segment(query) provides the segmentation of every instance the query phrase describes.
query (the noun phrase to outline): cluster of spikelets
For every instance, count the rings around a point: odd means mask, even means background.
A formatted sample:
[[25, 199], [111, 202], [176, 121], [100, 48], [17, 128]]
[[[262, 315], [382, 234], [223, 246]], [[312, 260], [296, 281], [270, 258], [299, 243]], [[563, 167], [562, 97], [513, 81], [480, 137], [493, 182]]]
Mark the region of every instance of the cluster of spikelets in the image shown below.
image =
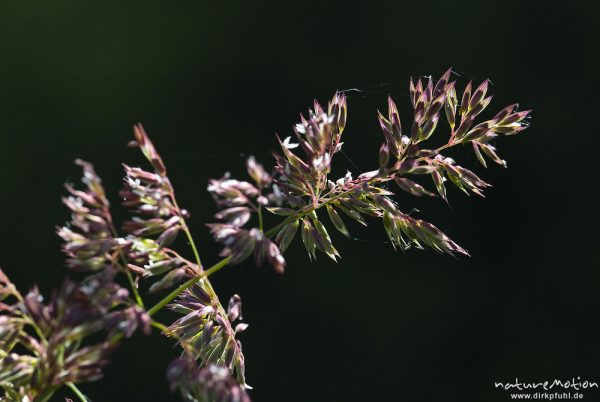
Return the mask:
[[[400, 210], [387, 183], [394, 182], [399, 190], [414, 196], [439, 196], [447, 201], [446, 183], [450, 182], [466, 193], [482, 194], [489, 184], [442, 153], [456, 145], [471, 144], [478, 160], [486, 167], [486, 158], [504, 166], [492, 143], [497, 136], [516, 134], [524, 129], [529, 111], [518, 112], [516, 104], [506, 107], [489, 120], [476, 124], [475, 120], [490, 103], [487, 80], [475, 88], [469, 82], [459, 101], [450, 69], [437, 81], [410, 81], [410, 100], [415, 113], [410, 130], [403, 129], [395, 102], [389, 97], [387, 114], [377, 114], [385, 140], [379, 150], [378, 169], [335, 179], [330, 178], [333, 158], [343, 148], [342, 136], [347, 120], [346, 96], [338, 92], [325, 108], [315, 101], [313, 109], [293, 129], [296, 138], [279, 139], [281, 153], [275, 153], [275, 167], [270, 173], [251, 156], [246, 165], [251, 181], [234, 180], [229, 175], [210, 181], [208, 189], [220, 210], [214, 215], [218, 222], [207, 225], [217, 242], [223, 245], [222, 260], [207, 269], [203, 265], [187, 224], [189, 213], [178, 205], [164, 162], [140, 125], [135, 126], [133, 146], [138, 147], [149, 162], [150, 170], [125, 165], [124, 189], [118, 194], [133, 216], [122, 225], [123, 235], [115, 228], [101, 180], [88, 162], [76, 161], [83, 169], [83, 190], [67, 185], [68, 196], [62, 201], [71, 210], [71, 221], [56, 231], [62, 239], [68, 267], [84, 276], [78, 283], [68, 279], [46, 304], [36, 288], [23, 296], [0, 270], [0, 386], [4, 393], [0, 401], [47, 401], [58, 388], [99, 379], [112, 351], [139, 328], [149, 334], [152, 325], [181, 345], [181, 356], [170, 364], [166, 374], [173, 390], [177, 389], [185, 400], [204, 402], [248, 402], [244, 357], [237, 335], [248, 327], [241, 322], [241, 298], [235, 294], [224, 308], [207, 277], [228, 264], [238, 264], [252, 256], [258, 266], [266, 261], [279, 273], [287, 266], [283, 254], [299, 232], [310, 259], [315, 259], [318, 251], [337, 261], [340, 256], [332, 241], [322, 215], [327, 215], [332, 227], [350, 238], [343, 216], [367, 226], [368, 217], [380, 219], [394, 248], [428, 247], [446, 253], [468, 253], [435, 226]], [[438, 148], [428, 148], [425, 144], [445, 117], [449, 131], [446, 143]], [[165, 306], [181, 316], [168, 327], [153, 320], [152, 316]], [[156, 293], [175, 288], [150, 310], [144, 306], [141, 292]], [[194, 258], [190, 260], [171, 247], [182, 233], [188, 238]], [[435, 192], [414, 181], [430, 175]], [[264, 229], [265, 213], [279, 221], [269, 230]], [[118, 284], [120, 276], [129, 281], [129, 290]]]
[[[317, 250], [336, 260], [339, 255], [317, 210], [325, 210], [334, 228], [349, 238], [349, 232], [342, 215], [367, 226], [366, 216], [382, 219], [386, 233], [393, 245], [402, 249], [427, 246], [443, 253], [468, 253], [433, 225], [402, 212], [393, 198], [394, 194], [384, 183], [394, 181], [399, 189], [414, 196], [439, 196], [447, 201], [446, 184], [448, 180], [464, 192], [482, 195], [488, 184], [469, 169], [459, 166], [452, 158], [444, 156], [441, 152], [455, 145], [471, 143], [479, 161], [486, 167], [485, 155], [498, 164], [505, 165], [491, 143], [498, 135], [513, 135], [527, 127], [525, 120], [530, 111], [516, 112], [516, 103], [503, 109], [491, 119], [475, 125], [475, 119], [489, 104], [492, 97], [488, 95], [488, 80], [484, 81], [473, 91], [471, 82], [465, 89], [459, 106], [454, 81], [450, 81], [450, 69], [435, 83], [430, 77], [425, 85], [422, 80], [410, 81], [410, 100], [415, 112], [410, 130], [403, 130], [396, 104], [388, 97], [388, 114], [377, 113], [385, 140], [379, 151], [379, 169], [353, 176], [349, 173], [334, 181], [329, 176], [333, 158], [342, 148], [341, 136], [346, 124], [346, 99], [343, 93], [337, 93], [325, 109], [316, 100], [313, 109], [294, 128], [295, 139], [280, 140], [281, 154], [275, 154], [276, 163], [272, 178], [265, 173], [257, 174], [255, 160], [249, 160], [248, 169], [252, 177], [266, 177], [260, 191], [265, 192], [264, 185], [272, 182], [269, 200], [277, 201], [265, 208], [271, 213], [285, 217], [284, 221], [265, 234], [274, 236], [280, 252], [285, 251], [299, 230], [304, 245], [311, 259], [315, 258]], [[263, 231], [259, 228], [245, 229], [240, 228], [249, 221], [251, 212], [262, 212], [248, 200], [255, 196], [260, 203], [262, 194], [251, 183], [226, 178], [212, 182], [208, 189], [215, 194], [219, 205], [227, 207], [214, 216], [227, 222], [210, 226], [215, 238], [226, 245], [225, 255], [233, 255], [235, 262], [244, 260], [253, 250], [259, 263], [266, 249], [268, 258], [279, 272], [285, 265], [277, 249], [262, 246]], [[450, 129], [448, 140], [443, 146], [433, 149], [422, 146], [431, 136], [444, 116]], [[412, 177], [430, 175], [437, 193], [428, 190]], [[230, 203], [223, 203], [223, 197], [229, 197]], [[294, 148], [301, 149], [303, 156], [295, 152]]]
[[135, 304], [129, 296], [129, 291], [116, 283], [115, 278], [123, 269], [114, 263], [115, 255], [127, 244], [114, 236], [107, 200], [100, 181], [90, 164], [78, 161], [83, 168], [86, 190], [80, 191], [67, 186], [70, 196], [63, 200], [72, 212], [71, 226], [58, 229], [59, 235], [65, 240], [64, 250], [67, 255], [67, 264], [76, 271], [87, 272], [86, 276], [78, 283], [67, 279], [46, 304], [36, 287], [23, 296], [0, 270], [0, 278], [0, 385], [5, 393], [4, 399], [11, 401], [46, 401], [62, 385], [99, 379], [111, 353], [123, 338], [130, 337], [140, 326], [146, 334], [150, 332], [149, 317], [142, 307]]
[[[221, 399], [209, 399], [220, 402], [242, 400], [245, 396], [244, 362], [240, 344], [234, 336], [245, 329], [245, 324], [232, 325], [241, 315], [241, 299], [236, 295], [231, 298], [227, 311], [221, 305], [199, 262], [191, 262], [169, 247], [181, 231], [188, 231], [185, 221], [188, 214], [178, 207], [162, 161], [140, 125], [133, 130], [136, 140], [132, 145], [138, 146], [151, 163], [152, 171], [125, 166], [124, 188], [120, 193], [124, 206], [132, 211], [133, 217], [122, 225], [126, 236], [119, 235], [112, 221], [110, 206], [100, 179], [91, 164], [77, 160], [83, 171], [83, 190], [75, 189], [71, 184], [65, 185], [69, 195], [62, 200], [71, 212], [71, 221], [56, 230], [62, 239], [67, 266], [83, 275], [81, 282], [67, 280], [46, 304], [36, 288], [23, 296], [0, 270], [0, 385], [4, 393], [0, 400], [15, 401], [47, 401], [60, 387], [99, 379], [112, 351], [139, 328], [148, 334], [152, 325], [161, 326], [150, 318], [154, 311], [145, 308], [138, 288], [141, 280], [151, 282], [147, 288], [148, 293], [156, 293], [179, 284], [182, 280], [192, 278], [188, 286], [177, 293], [178, 299], [170, 308], [184, 316], [162, 331], [182, 346], [182, 359], [198, 360], [200, 367], [210, 367], [217, 373], [211, 381], [194, 386], [190, 381], [207, 377], [207, 373], [189, 365], [190, 372], [174, 376], [171, 369], [169, 377], [175, 387], [180, 386], [185, 398], [189, 399], [188, 390], [201, 399], [200, 388], [205, 388], [206, 395], [217, 395]], [[129, 280], [131, 291], [118, 284], [119, 275]], [[235, 373], [236, 380], [232, 380], [229, 373]], [[241, 397], [227, 400], [232, 395]]]

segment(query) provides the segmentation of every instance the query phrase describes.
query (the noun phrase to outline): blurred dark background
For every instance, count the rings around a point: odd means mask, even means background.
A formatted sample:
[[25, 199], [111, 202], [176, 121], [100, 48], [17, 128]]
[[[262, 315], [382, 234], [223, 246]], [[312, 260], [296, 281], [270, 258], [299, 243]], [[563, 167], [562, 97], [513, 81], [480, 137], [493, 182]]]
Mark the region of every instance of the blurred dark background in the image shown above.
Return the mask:
[[[284, 276], [248, 263], [220, 271], [212, 281], [224, 301], [233, 293], [241, 294], [249, 330], [241, 336], [254, 401], [507, 401], [507, 392], [495, 390], [492, 382], [580, 377], [600, 382], [597, 316], [600, 299], [600, 275], [597, 252], [597, 164], [598, 50], [597, 13], [578, 2], [381, 2], [305, 1], [265, 2], [7, 1], [0, 3], [0, 265], [22, 289], [38, 283], [47, 295], [67, 274], [53, 228], [69, 218], [60, 202], [64, 180], [78, 180], [79, 171], [72, 163], [77, 156], [92, 161], [103, 177], [119, 219], [125, 216], [118, 204], [122, 162], [142, 163], [138, 153], [124, 146], [131, 136], [131, 125], [141, 120], [165, 159], [182, 205], [192, 212], [191, 224], [205, 261], [215, 262], [218, 249], [203, 226], [216, 210], [206, 190], [207, 180], [228, 171], [243, 178], [245, 157], [252, 154], [270, 167], [275, 131], [285, 137], [315, 97], [324, 102], [338, 89], [361, 88], [363, 93], [350, 92], [345, 151], [352, 162], [340, 156], [335, 173], [373, 169], [377, 163], [377, 151], [382, 139], [375, 112], [385, 107], [387, 93], [397, 100], [405, 126], [409, 125], [408, 77], [432, 74], [437, 77], [451, 65], [458, 74], [461, 90], [469, 79], [492, 78], [495, 97], [487, 116], [518, 100], [523, 108], [534, 108], [531, 128], [521, 136], [502, 139], [497, 145], [509, 168], [477, 166], [470, 151], [452, 155], [494, 184], [485, 200], [450, 189], [451, 209], [438, 200], [401, 198], [404, 209], [419, 208], [419, 217], [432, 221], [470, 251], [472, 258], [453, 258], [428, 251], [393, 252], [379, 225], [353, 232], [359, 241], [333, 238], [344, 259], [337, 265], [322, 256], [312, 265], [297, 241], [287, 255], [289, 266]], [[80, 386], [95, 401], [175, 401], [164, 380], [164, 368], [178, 350], [160, 336], [136, 337], [117, 352], [104, 380]], [[600, 391], [587, 392], [586, 400], [598, 400]]]

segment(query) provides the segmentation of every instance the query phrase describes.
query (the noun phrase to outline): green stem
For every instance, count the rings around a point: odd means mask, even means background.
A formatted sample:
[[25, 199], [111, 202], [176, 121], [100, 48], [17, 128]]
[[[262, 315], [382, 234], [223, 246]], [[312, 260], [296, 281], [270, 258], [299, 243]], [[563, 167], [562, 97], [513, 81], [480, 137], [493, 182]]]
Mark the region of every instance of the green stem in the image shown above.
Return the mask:
[[355, 190], [351, 189], [343, 192], [328, 199], [321, 203], [306, 210], [301, 211], [297, 214], [288, 217], [280, 223], [266, 232], [267, 237], [270, 237], [277, 233], [279, 230], [289, 223], [296, 220], [301, 218], [331, 203]]
[[227, 265], [230, 261], [232, 257], [227, 257], [214, 265], [208, 269], [200, 273], [196, 276], [190, 279], [178, 287], [170, 293], [149, 310], [147, 311], [150, 316], [154, 315], [155, 313], [159, 311], [178, 296], [181, 293], [192, 286], [197, 282], [203, 278], [207, 277]]
[[88, 400], [85, 396], [77, 387], [74, 383], [70, 382], [66, 383], [66, 385], [73, 391], [80, 401], [84, 402], [88, 402]]
[[[295, 220], [299, 219], [308, 214], [322, 207], [327, 205], [348, 194], [355, 189], [350, 189], [331, 197], [332, 198], [326, 198], [323, 202], [312, 207], [305, 211], [302, 211], [295, 215], [287, 217], [284, 221], [267, 231], [266, 234], [269, 238], [275, 234], [282, 228], [287, 224]], [[448, 148], [454, 147], [457, 143], [451, 140], [447, 143], [443, 145], [436, 149], [437, 153]], [[390, 179], [381, 180], [382, 178], [377, 177], [372, 179], [374, 181], [389, 181]], [[327, 197], [332, 192], [330, 191], [323, 196]], [[400, 162], [404, 161], [406, 158], [406, 156], [399, 161]], [[263, 219], [259, 214], [259, 222]], [[421, 157], [420, 160], [425, 159], [425, 157]]]
[[[119, 249], [118, 253], [122, 263], [122, 267], [128, 280], [130, 286], [134, 295], [136, 302], [140, 307], [145, 308], [143, 301], [139, 293], [132, 276], [128, 266], [127, 258], [124, 254], [122, 249]], [[109, 223], [110, 229], [114, 237], [118, 239], [119, 235], [118, 232], [111, 219]], [[108, 209], [106, 215], [110, 216]]]
[[202, 269], [202, 265], [198, 250], [196, 246], [188, 226], [184, 217], [183, 211], [178, 204], [175, 194], [174, 189], [169, 179], [165, 176], [166, 181], [167, 179], [168, 186], [170, 189], [170, 197], [173, 204], [180, 218], [181, 225], [182, 229], [185, 233], [193, 252], [196, 262], [198, 266], [198, 269]]
[[40, 339], [41, 342], [45, 345], [47, 345], [47, 340], [41, 329], [37, 325], [33, 320], [34, 319], [29, 319], [28, 322], [33, 328], [35, 332]]
[[168, 327], [165, 325], [161, 323], [154, 320], [151, 320], [150, 324], [154, 327], [165, 333], [169, 333]]
[[[181, 293], [192, 286], [199, 281], [226, 266], [230, 261], [232, 257], [227, 257], [201, 273], [185, 282], [170, 293], [149, 310], [146, 312], [151, 316], [158, 312], [174, 299]], [[270, 237], [275, 234], [278, 230], [286, 224], [294, 220], [299, 219], [315, 210], [333, 202], [339, 198], [354, 190], [348, 190], [328, 199], [324, 202], [307, 210], [301, 212], [296, 215], [287, 218], [279, 224], [266, 232], [266, 236]], [[192, 236], [182, 217], [182, 225], [190, 244], [199, 267], [201, 267], [200, 258]], [[259, 207], [259, 223], [262, 232], [262, 215]], [[207, 280], [207, 282], [210, 292], [215, 293]]]
[[38, 394], [34, 400], [36, 402], [46, 402], [52, 397], [59, 387], [55, 386], [53, 386], [40, 394]]
[[194, 256], [195, 259], [199, 269], [201, 269], [202, 265], [198, 250], [196, 246], [188, 226], [183, 218], [181, 218], [182, 226], [184, 233], [185, 233], [191, 248], [193, 252]]
[[135, 299], [137, 303], [140, 307], [144, 308], [144, 304], [142, 299], [139, 293], [132, 276], [127, 266], [125, 266], [125, 270], [124, 271], [134, 295]]
[[[212, 273], [220, 269], [229, 263], [231, 257], [226, 258], [213, 266], [206, 271], [204, 271], [198, 250], [185, 219], [183, 211], [179, 206], [176, 199], [172, 185], [169, 183], [171, 200], [180, 217], [182, 229], [185, 233], [194, 255], [198, 270], [201, 271], [196, 277], [192, 278], [172, 292], [151, 309], [147, 312], [151, 315], [162, 309], [167, 304], [174, 299], [177, 295], [193, 285], [195, 283], [201, 280], [203, 281], [205, 288], [211, 299], [215, 301], [218, 309], [222, 313], [226, 315], [226, 313], [208, 279], [203, 279]], [[165, 175], [165, 178], [168, 182], [168, 178]]]

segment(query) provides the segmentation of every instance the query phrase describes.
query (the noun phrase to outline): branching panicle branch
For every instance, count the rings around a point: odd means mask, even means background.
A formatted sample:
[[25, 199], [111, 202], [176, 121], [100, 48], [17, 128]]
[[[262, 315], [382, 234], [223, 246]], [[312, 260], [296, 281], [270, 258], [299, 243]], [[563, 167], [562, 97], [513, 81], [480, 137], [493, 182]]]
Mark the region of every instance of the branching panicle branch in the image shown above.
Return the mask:
[[[125, 166], [124, 186], [119, 194], [123, 205], [133, 215], [121, 226], [126, 235], [119, 235], [111, 216], [110, 205], [100, 179], [91, 164], [77, 159], [76, 163], [83, 169], [82, 190], [68, 183], [63, 202], [71, 212], [70, 222], [56, 230], [62, 240], [67, 266], [84, 277], [79, 281], [66, 280], [46, 304], [36, 287], [22, 295], [0, 269], [0, 386], [5, 394], [0, 401], [45, 402], [63, 385], [71, 389], [81, 401], [86, 398], [75, 384], [99, 379], [112, 351], [139, 329], [148, 334], [152, 326], [181, 346], [181, 356], [170, 364], [166, 374], [173, 390], [177, 389], [185, 400], [200, 402], [248, 402], [244, 357], [238, 335], [249, 326], [241, 321], [241, 297], [233, 295], [225, 309], [207, 277], [230, 264], [239, 264], [252, 256], [257, 266], [266, 262], [282, 274], [287, 264], [283, 254], [299, 233], [311, 261], [321, 252], [336, 262], [341, 257], [328, 232], [333, 228], [350, 239], [347, 218], [366, 226], [373, 218], [381, 221], [393, 247], [403, 250], [428, 247], [445, 254], [469, 254], [432, 224], [399, 209], [395, 193], [384, 184], [392, 181], [403, 194], [441, 198], [448, 203], [447, 183], [451, 183], [463, 192], [482, 196], [490, 184], [446, 154], [454, 147], [470, 144], [478, 161], [486, 168], [488, 160], [506, 166], [492, 143], [499, 136], [514, 135], [527, 128], [528, 111], [517, 111], [518, 104], [507, 106], [488, 120], [476, 122], [492, 100], [487, 80], [477, 86], [470, 81], [460, 95], [450, 68], [437, 80], [410, 80], [409, 91], [413, 114], [411, 124], [402, 124], [398, 107], [390, 96], [387, 101], [387, 112], [376, 113], [383, 135], [374, 170], [331, 178], [334, 157], [343, 147], [342, 136], [347, 124], [347, 98], [338, 91], [325, 107], [316, 102], [292, 129], [294, 137], [278, 138], [280, 152], [274, 153], [275, 165], [270, 173], [251, 156], [245, 164], [250, 181], [233, 179], [229, 174], [209, 181], [208, 190], [218, 207], [214, 222], [206, 225], [216, 241], [222, 245], [221, 260], [205, 269], [188, 223], [190, 214], [179, 206], [164, 162], [141, 125], [134, 126], [134, 140], [130, 145], [139, 149], [148, 161], [149, 168]], [[149, 318], [166, 307], [179, 316], [169, 326], [163, 325]], [[426, 144], [441, 125], [449, 129], [444, 144], [434, 149]], [[171, 289], [153, 308], [145, 309], [141, 294], [163, 292]], [[174, 249], [175, 239], [183, 232], [191, 248], [187, 252]], [[131, 285], [129, 291], [118, 284], [120, 275]], [[277, 221], [271, 229], [265, 229], [265, 222]], [[431, 177], [431, 185], [421, 179]]]

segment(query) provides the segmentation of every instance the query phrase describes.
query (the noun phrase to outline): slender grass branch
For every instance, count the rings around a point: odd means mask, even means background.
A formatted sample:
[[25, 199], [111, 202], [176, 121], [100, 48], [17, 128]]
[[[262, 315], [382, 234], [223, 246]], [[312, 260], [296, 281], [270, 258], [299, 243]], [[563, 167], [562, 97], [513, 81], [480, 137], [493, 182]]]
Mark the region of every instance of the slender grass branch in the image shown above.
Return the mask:
[[297, 214], [289, 216], [280, 223], [266, 232], [267, 237], [271, 237], [276, 234], [279, 230], [289, 223], [301, 218], [325, 206], [334, 202], [340, 198], [355, 190], [351, 189], [345, 191], [325, 200], [325, 201], [312, 206], [308, 210], [301, 211]]
[[84, 394], [80, 391], [74, 383], [70, 382], [66, 383], [66, 384], [68, 388], [69, 387], [78, 398], [81, 402], [88, 402], [88, 400]]
[[181, 218], [182, 224], [182, 228], [187, 238], [197, 264], [199, 269], [201, 269], [202, 265], [199, 253], [196, 245], [190, 231], [188, 226], [183, 218]]
[[139, 293], [132, 276], [131, 273], [127, 267], [126, 265], [124, 271], [135, 298], [136, 302], [140, 307], [144, 308], [144, 304], [142, 299]]
[[187, 281], [179, 286], [160, 301], [149, 310], [146, 312], [151, 316], [158, 312], [174, 299], [181, 293], [192, 286], [203, 278], [207, 277], [216, 272], [225, 266], [231, 261], [231, 257], [227, 257], [214, 265], [208, 269], [200, 273], [196, 276], [191, 278]]
[[153, 328], [154, 327], [162, 332], [167, 333], [169, 333], [168, 327], [165, 325], [161, 323], [154, 320], [151, 320], [150, 324]]
[[186, 212], [180, 208], [177, 201], [174, 190], [173, 186], [171, 184], [169, 179], [166, 176], [165, 178], [168, 182], [170, 189], [169, 195], [175, 209], [180, 217], [182, 229], [186, 235], [193, 252], [195, 259], [199, 269], [201, 269], [202, 265], [200, 257], [198, 250], [184, 216], [186, 216]]
[[58, 386], [52, 386], [40, 394], [36, 397], [35, 402], [46, 402], [50, 400], [50, 399], [54, 394], [60, 387]]
[[[136, 302], [140, 307], [145, 308], [143, 301], [139, 293], [132, 276], [128, 266], [127, 260], [121, 248], [118, 252], [120, 259], [122, 263], [122, 267], [134, 296]], [[109, 226], [110, 230], [115, 238], [119, 237], [118, 231], [110, 219]], [[105, 215], [110, 216], [107, 210]]]
[[[181, 293], [192, 286], [199, 281], [209, 276], [229, 264], [231, 257], [227, 257], [217, 263], [211, 267], [188, 280], [175, 289], [150, 309], [147, 311], [150, 316], [154, 315], [174, 299]], [[190, 232], [185, 224], [184, 229], [190, 244], [198, 262], [199, 262], [199, 256]], [[290, 218], [289, 217], [278, 225], [268, 231], [267, 232], [267, 236], [272, 236], [281, 227], [287, 223]], [[210, 290], [214, 295], [214, 291], [208, 281], [207, 282]], [[305, 211], [302, 215], [303, 216], [311, 211]], [[299, 215], [292, 219], [292, 220], [300, 217]], [[218, 306], [222, 309], [221, 305]]]

